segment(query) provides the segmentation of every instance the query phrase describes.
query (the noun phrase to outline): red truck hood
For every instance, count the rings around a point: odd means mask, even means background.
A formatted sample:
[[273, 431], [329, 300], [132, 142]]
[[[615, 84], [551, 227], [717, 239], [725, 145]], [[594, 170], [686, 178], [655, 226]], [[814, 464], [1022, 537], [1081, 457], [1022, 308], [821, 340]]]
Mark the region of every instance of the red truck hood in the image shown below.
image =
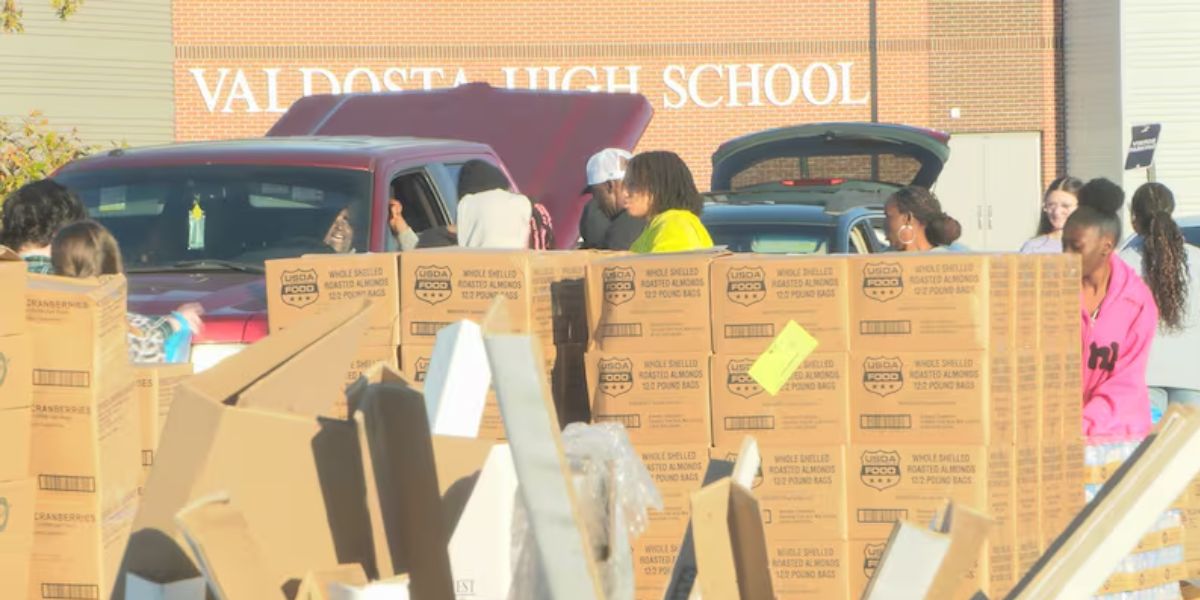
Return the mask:
[[205, 333], [195, 341], [220, 343], [253, 342], [265, 334], [266, 318], [265, 283], [262, 275], [242, 273], [205, 271], [201, 272], [130, 273], [127, 279], [130, 311], [148, 315], [166, 315], [184, 303], [198, 303], [204, 307]]
[[448, 138], [488, 144], [499, 155], [522, 192], [545, 205], [553, 217], [558, 247], [573, 247], [577, 239], [580, 214], [585, 201], [586, 163], [593, 153], [610, 146], [633, 151], [653, 116], [653, 108], [641, 94], [615, 94], [584, 92], [545, 92], [499, 89], [478, 82], [450, 89], [393, 93], [310, 96], [299, 100], [279, 120], [266, 136], [355, 135]]

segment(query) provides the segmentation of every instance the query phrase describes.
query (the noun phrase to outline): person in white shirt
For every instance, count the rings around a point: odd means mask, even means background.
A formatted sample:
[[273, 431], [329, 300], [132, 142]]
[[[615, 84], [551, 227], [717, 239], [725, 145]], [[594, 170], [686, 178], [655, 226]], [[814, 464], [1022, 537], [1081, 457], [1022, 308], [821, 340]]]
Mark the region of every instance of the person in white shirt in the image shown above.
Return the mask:
[[1042, 211], [1037, 236], [1025, 243], [1020, 250], [1021, 253], [1063, 253], [1062, 232], [1067, 220], [1078, 206], [1077, 192], [1083, 186], [1083, 182], [1075, 177], [1064, 176], [1052, 181], [1043, 197]]

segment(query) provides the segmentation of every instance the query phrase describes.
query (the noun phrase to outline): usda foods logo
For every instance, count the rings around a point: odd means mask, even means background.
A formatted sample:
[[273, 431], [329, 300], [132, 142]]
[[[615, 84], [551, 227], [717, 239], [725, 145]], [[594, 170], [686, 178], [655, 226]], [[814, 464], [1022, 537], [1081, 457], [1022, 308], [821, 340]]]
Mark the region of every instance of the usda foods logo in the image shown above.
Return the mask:
[[319, 297], [319, 289], [317, 273], [312, 269], [283, 270], [280, 277], [281, 291], [281, 299], [284, 304], [297, 308], [301, 308], [313, 304]]
[[763, 392], [763, 388], [750, 376], [749, 370], [755, 361], [747, 359], [738, 359], [729, 361], [727, 368], [727, 388], [733, 395], [748, 399]]
[[607, 396], [614, 397], [622, 395], [632, 390], [634, 385], [633, 376], [633, 364], [631, 360], [626, 358], [614, 358], [610, 359], [602, 359], [599, 364], [599, 383], [601, 392]]
[[423, 266], [417, 268], [415, 272], [415, 287], [414, 292], [417, 299], [431, 305], [436, 305], [449, 299], [452, 294], [452, 272], [448, 267], [434, 266]]
[[863, 387], [869, 392], [881, 397], [885, 397], [898, 392], [902, 389], [904, 384], [903, 373], [903, 363], [899, 358], [891, 357], [868, 357], [864, 363]]
[[417, 382], [425, 382], [427, 373], [430, 363], [430, 359], [426, 357], [419, 357], [415, 362], [414, 368], [415, 370], [414, 377]]
[[628, 302], [634, 298], [636, 291], [634, 269], [626, 267], [608, 267], [603, 270], [602, 275], [604, 300], [609, 304], [620, 305]]
[[763, 267], [744, 267], [732, 269], [728, 272], [727, 296], [733, 303], [748, 307], [765, 299], [767, 294], [765, 273]]
[[872, 578], [881, 558], [887, 544], [880, 544], [867, 544], [864, 549], [863, 571], [868, 579]]
[[869, 487], [881, 491], [894, 486], [901, 480], [900, 454], [895, 451], [864, 451], [862, 456], [860, 478], [863, 483]]
[[887, 302], [900, 296], [903, 292], [903, 272], [901, 266], [897, 263], [871, 263], [864, 266], [863, 281], [863, 292], [868, 298], [881, 302]]

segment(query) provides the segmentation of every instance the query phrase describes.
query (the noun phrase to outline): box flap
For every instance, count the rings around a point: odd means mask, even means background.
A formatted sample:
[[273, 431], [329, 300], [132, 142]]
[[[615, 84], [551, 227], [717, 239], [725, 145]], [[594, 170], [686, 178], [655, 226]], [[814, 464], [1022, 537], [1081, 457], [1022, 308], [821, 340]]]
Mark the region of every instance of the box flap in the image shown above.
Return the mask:
[[282, 596], [282, 590], [273, 586], [266, 567], [262, 548], [254, 537], [241, 511], [231, 504], [227, 495], [217, 495], [200, 499], [181, 510], [176, 517], [177, 523], [198, 561], [207, 583], [219, 600], [235, 600], [241, 598], [278, 598]]
[[[694, 534], [692, 529], [693, 521], [689, 518], [688, 524], [678, 551], [666, 592], [664, 597], [670, 599], [687, 598], [694, 593], [698, 593], [699, 588], [695, 586], [697, 572]], [[724, 478], [732, 477], [735, 469], [735, 463], [727, 460], [715, 459], [710, 459], [702, 483], [702, 487], [710, 485]]]
[[491, 385], [491, 375], [480, 327], [474, 322], [462, 320], [441, 329], [437, 334], [424, 384], [426, 408], [431, 420], [431, 429], [434, 434], [474, 438], [478, 436], [488, 390]]
[[442, 497], [443, 523], [447, 532], [454, 532], [467, 504], [472, 496], [483, 466], [496, 442], [489, 440], [434, 435], [432, 439], [434, 449], [440, 493]]
[[380, 380], [367, 386], [355, 386], [351, 405], [357, 407], [353, 417], [358, 425], [363, 466], [368, 480], [373, 481], [393, 569], [409, 573], [414, 594], [424, 600], [454, 599], [453, 584], [447, 548], [448, 536], [443, 527], [441, 502], [433, 449], [423, 395], [398, 373], [383, 365], [377, 365], [367, 378]]
[[[991, 518], [968, 507], [950, 501], [940, 516], [941, 524], [937, 529], [950, 536], [950, 544], [946, 556], [941, 565], [926, 597], [931, 598], [969, 597], [978, 590], [961, 590], [967, 586], [967, 576], [977, 564], [988, 537], [988, 533], [994, 522]], [[955, 594], [959, 591], [966, 592], [960, 595]], [[979, 583], [975, 581], [974, 586], [978, 587]]]
[[705, 598], [740, 598], [744, 600], [774, 597], [761, 515], [757, 502], [749, 490], [729, 479], [723, 479], [692, 494], [692, 520], [700, 595]]
[[410, 596], [410, 578], [404, 574], [396, 577], [368, 584], [364, 586], [354, 586], [336, 582], [331, 584], [329, 588], [329, 600], [409, 600], [414, 594]]
[[168, 420], [125, 555], [122, 570], [157, 581], [173, 581], [198, 574], [175, 524], [174, 513], [194, 499], [223, 490], [233, 497], [260, 541], [268, 548], [288, 548], [289, 552], [273, 552], [266, 557], [269, 572], [280, 584], [316, 565], [362, 563], [368, 573], [376, 573], [371, 526], [366, 507], [366, 489], [354, 423], [225, 406], [201, 396], [188, 381], [182, 384]]
[[863, 600], [919, 600], [924, 599], [950, 547], [950, 537], [906, 521], [897, 521], [869, 584], [863, 596]]
[[24, 598], [28, 596], [30, 571], [33, 547], [36, 491], [36, 479], [30, 478], [18, 480], [0, 482], [0, 598]]
[[334, 404], [344, 391], [343, 379], [366, 329], [369, 300], [361, 303], [335, 306], [287, 329], [273, 334], [249, 346], [245, 350], [188, 380], [189, 385], [207, 398], [248, 408], [262, 408], [311, 415], [328, 415], [332, 413]]
[[[529, 518], [547, 588], [553, 599], [600, 600], [603, 596], [596, 565], [591, 556], [591, 546], [575, 493], [570, 470], [565, 458], [559, 425], [538, 343], [532, 336], [500, 333], [488, 326], [485, 330], [485, 342], [499, 404], [520, 485], [519, 494]], [[497, 297], [493, 310], [503, 305], [503, 297]]]
[[513, 542], [512, 524], [517, 488], [517, 478], [509, 446], [500, 444], [493, 447], [450, 541], [449, 548], [450, 558], [455, 580], [455, 590], [461, 597], [508, 598], [512, 579], [511, 553]]
[[309, 571], [301, 581], [295, 600], [328, 600], [330, 587], [336, 583], [359, 587], [367, 585], [368, 579], [361, 565], [356, 564], [342, 565], [335, 568], [317, 571]]

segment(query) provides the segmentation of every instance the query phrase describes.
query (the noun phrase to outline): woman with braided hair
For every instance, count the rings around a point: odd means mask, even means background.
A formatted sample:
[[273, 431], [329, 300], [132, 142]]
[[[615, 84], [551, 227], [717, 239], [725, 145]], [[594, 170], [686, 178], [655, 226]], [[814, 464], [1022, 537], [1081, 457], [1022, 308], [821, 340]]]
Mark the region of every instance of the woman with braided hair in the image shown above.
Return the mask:
[[932, 192], [920, 186], [907, 186], [893, 193], [885, 205], [885, 231], [892, 250], [903, 252], [943, 251], [954, 249], [956, 241], [960, 238], [962, 231], [960, 223], [943, 211], [940, 202]]
[[1194, 270], [1200, 268], [1200, 249], [1187, 244], [1172, 216], [1175, 206], [1173, 194], [1166, 185], [1151, 182], [1143, 185], [1134, 193], [1131, 204], [1132, 225], [1137, 234], [1119, 254], [1140, 275], [1152, 292], [1159, 314], [1159, 331], [1151, 351], [1146, 376], [1153, 411], [1161, 414], [1169, 403], [1200, 404], [1200, 370], [1195, 368], [1195, 352], [1200, 346], [1200, 275]]

